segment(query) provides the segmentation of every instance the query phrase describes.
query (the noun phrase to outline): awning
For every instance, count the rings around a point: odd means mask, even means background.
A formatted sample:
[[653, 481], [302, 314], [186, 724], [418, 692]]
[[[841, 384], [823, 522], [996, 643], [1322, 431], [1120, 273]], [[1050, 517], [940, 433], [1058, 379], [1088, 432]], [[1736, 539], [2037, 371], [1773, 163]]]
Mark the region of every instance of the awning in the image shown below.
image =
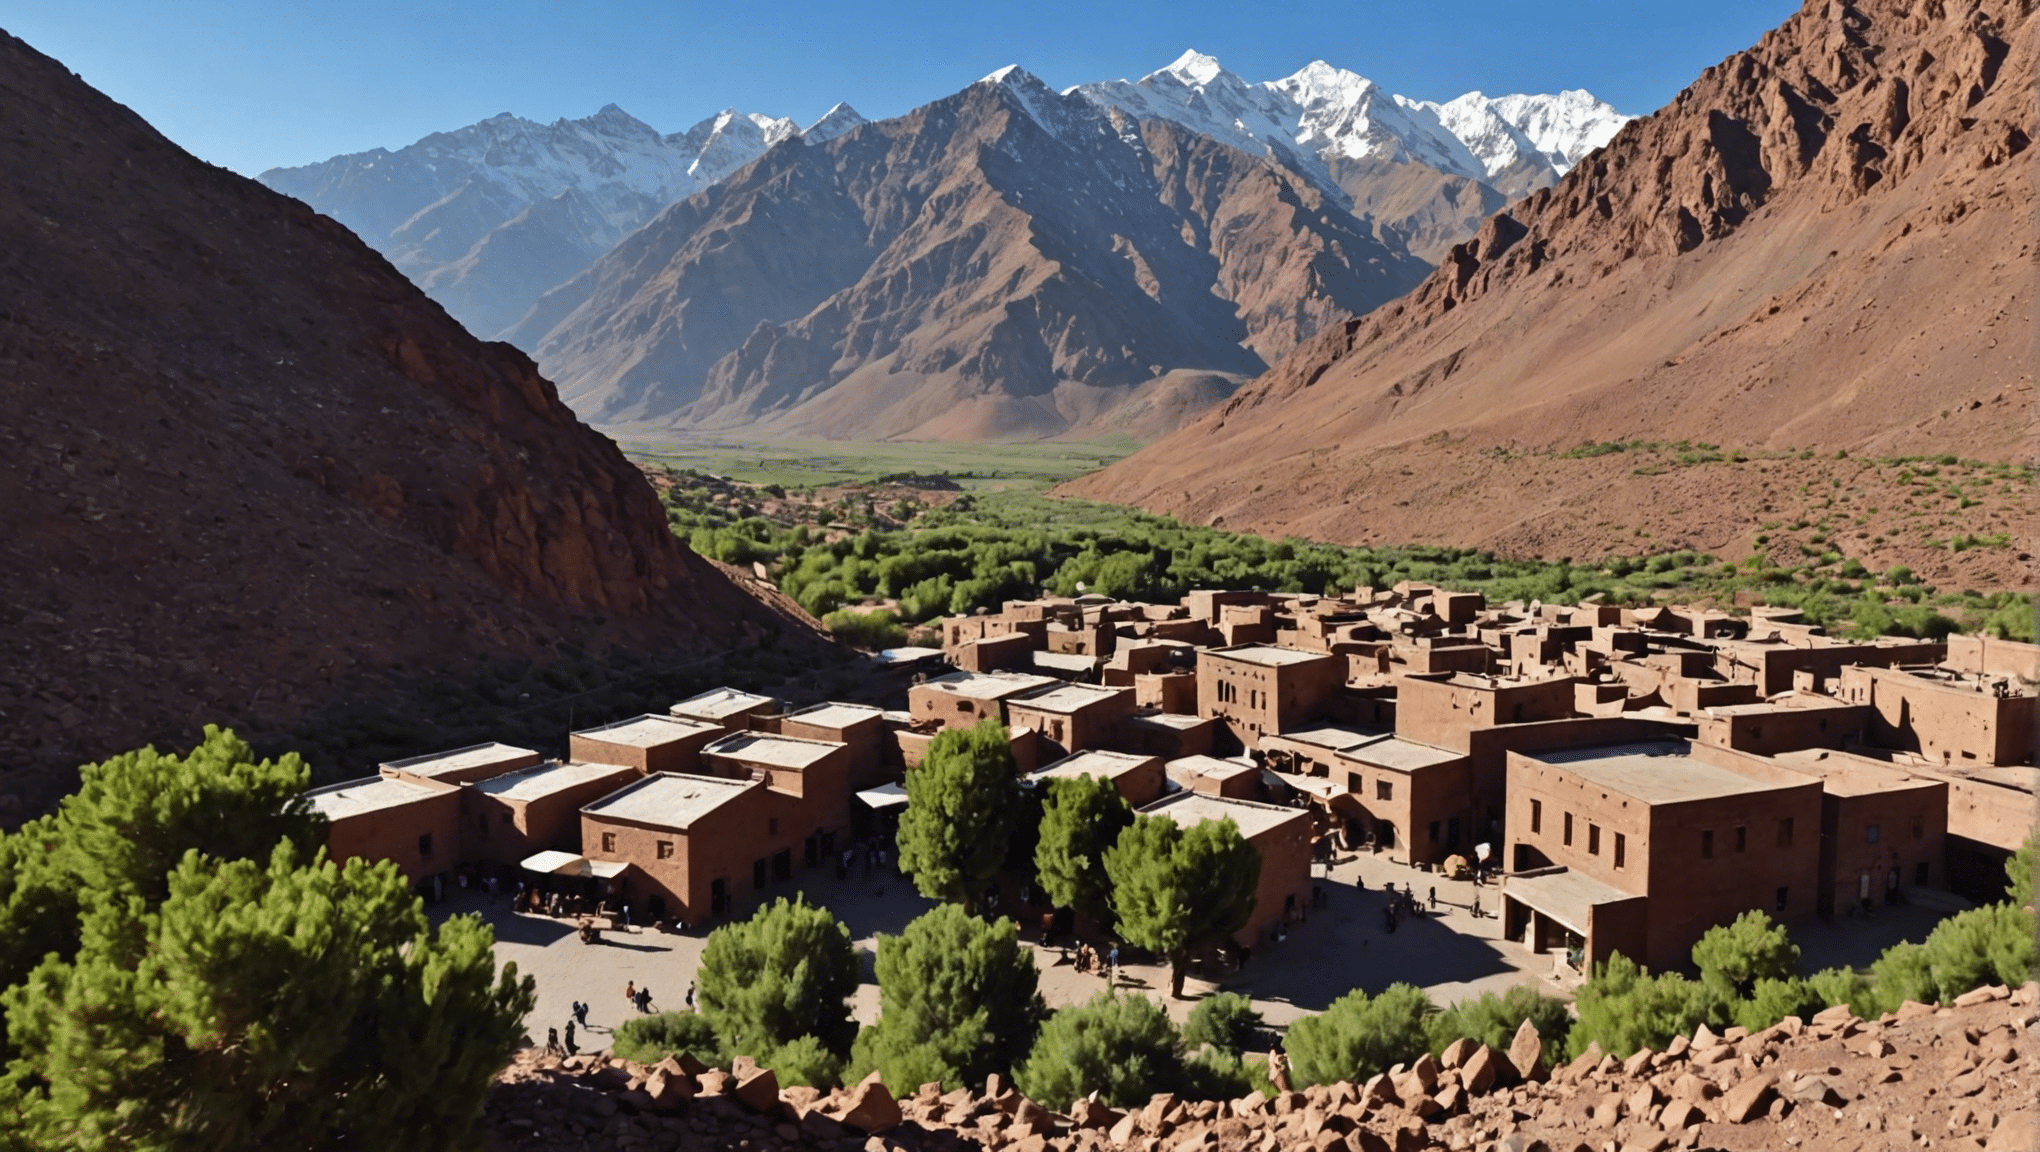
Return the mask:
[[1564, 869], [1546, 872], [1504, 876], [1503, 896], [1527, 905], [1583, 937], [1589, 935], [1590, 910], [1596, 906], [1640, 899], [1637, 895], [1623, 891], [1579, 873]]
[[582, 875], [587, 862], [583, 856], [558, 850], [547, 850], [535, 854], [520, 861], [520, 867], [524, 870], [541, 874]]
[[902, 785], [890, 783], [856, 793], [858, 798], [868, 806], [876, 810], [905, 806], [908, 802], [908, 796]]
[[1267, 776], [1298, 791], [1327, 800], [1343, 793], [1347, 790], [1328, 777], [1320, 777], [1295, 773], [1276, 772], [1272, 770], [1265, 770]]
[[611, 879], [619, 875], [630, 866], [628, 862], [620, 861], [587, 861], [587, 867], [589, 872], [597, 878], [606, 879]]

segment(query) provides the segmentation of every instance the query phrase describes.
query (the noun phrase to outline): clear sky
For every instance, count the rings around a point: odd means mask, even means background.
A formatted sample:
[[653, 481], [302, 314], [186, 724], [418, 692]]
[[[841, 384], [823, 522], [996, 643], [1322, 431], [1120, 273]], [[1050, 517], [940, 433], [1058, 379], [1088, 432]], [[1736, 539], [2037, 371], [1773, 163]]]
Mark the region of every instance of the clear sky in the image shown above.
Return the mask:
[[1250, 81], [1275, 79], [1319, 57], [1413, 98], [1443, 100], [1475, 88], [1491, 94], [1585, 88], [1625, 112], [1643, 114], [1664, 104], [1707, 66], [1747, 46], [1797, 8], [1790, 0], [1398, 0], [1293, 0], [1279, 5], [1205, 0], [1040, 0], [793, 0], [764, 5], [665, 0], [0, 0], [0, 26], [67, 65], [196, 155], [245, 174], [380, 146], [392, 148], [505, 111], [540, 121], [587, 116], [612, 101], [663, 132], [679, 131], [727, 106], [809, 122], [841, 99], [877, 120], [955, 91], [998, 67], [1017, 62], [1057, 88], [1104, 78], [1139, 78], [1194, 46]]

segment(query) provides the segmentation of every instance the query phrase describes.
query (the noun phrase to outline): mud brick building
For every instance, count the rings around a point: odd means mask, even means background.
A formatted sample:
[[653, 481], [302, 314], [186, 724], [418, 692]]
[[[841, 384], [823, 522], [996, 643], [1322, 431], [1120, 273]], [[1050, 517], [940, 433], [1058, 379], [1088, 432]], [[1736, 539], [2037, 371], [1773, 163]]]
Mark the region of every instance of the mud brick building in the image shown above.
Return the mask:
[[1135, 711], [1135, 691], [1130, 688], [1110, 688], [1078, 684], [1062, 684], [1009, 698], [1006, 704], [1009, 725], [1030, 727], [1038, 732], [1046, 745], [1062, 751], [1044, 753], [1054, 755], [1109, 746], [1119, 725]]
[[1818, 903], [1822, 784], [1808, 775], [1746, 759], [1728, 766], [1702, 760], [1705, 749], [1678, 740], [1508, 755], [1508, 875], [1504, 884], [1504, 932], [1542, 952], [1569, 944], [1586, 971], [1618, 951], [1652, 968], [1681, 967], [1705, 930], [1754, 908], [1790, 925], [1813, 915]]
[[461, 826], [461, 789], [456, 783], [381, 774], [315, 789], [305, 793], [311, 807], [329, 820], [327, 847], [330, 858], [339, 864], [355, 858], [392, 861], [415, 886], [450, 872], [459, 861]]
[[1304, 810], [1182, 790], [1140, 809], [1143, 815], [1167, 816], [1186, 829], [1210, 820], [1233, 820], [1243, 839], [1260, 853], [1261, 869], [1253, 910], [1246, 924], [1233, 935], [1236, 942], [1249, 947], [1259, 946], [1275, 927], [1306, 908], [1311, 894], [1311, 818]]
[[573, 761], [533, 766], [462, 786], [462, 833], [458, 845], [463, 863], [513, 865], [540, 851], [553, 850], [579, 853], [580, 808], [646, 774], [635, 765]]
[[569, 734], [569, 758], [578, 761], [635, 767], [640, 775], [658, 772], [698, 772], [700, 748], [730, 731], [721, 725], [675, 716], [649, 714]]
[[709, 774], [731, 779], [754, 779], [764, 783], [778, 800], [772, 814], [773, 824], [802, 845], [802, 857], [807, 867], [820, 863], [833, 849], [835, 842], [849, 831], [850, 759], [846, 745], [763, 733], [737, 733], [705, 746], [701, 758]]
[[672, 715], [736, 730], [756, 727], [760, 720], [778, 711], [778, 701], [771, 698], [724, 687], [714, 689], [673, 705], [669, 710]]
[[1021, 672], [980, 673], [959, 670], [912, 686], [908, 693], [908, 710], [916, 725], [931, 723], [944, 727], [972, 727], [987, 718], [1011, 724], [1004, 704], [1012, 698], [1051, 687], [1058, 681], [1051, 677]]
[[1237, 799], [1257, 799], [1263, 794], [1262, 769], [1250, 760], [1195, 755], [1166, 762], [1165, 768], [1168, 778], [1180, 789], [1206, 795]]
[[543, 758], [537, 751], [495, 742], [488, 742], [450, 751], [429, 754], [380, 764], [380, 774], [418, 781], [432, 781], [455, 784], [484, 779], [510, 771], [539, 764]]
[[898, 778], [897, 747], [886, 740], [887, 730], [884, 710], [870, 705], [831, 702], [815, 705], [788, 713], [780, 719], [778, 730], [781, 736], [842, 744], [846, 747], [848, 776], [852, 790], [873, 787]]
[[1258, 750], [1263, 734], [1276, 733], [1318, 717], [1345, 682], [1347, 663], [1343, 657], [1259, 644], [1250, 644], [1207, 650], [1198, 659], [1198, 715], [1217, 720], [1244, 748]]
[[1936, 670], [1852, 666], [1841, 669], [1835, 696], [1845, 702], [1869, 707], [1870, 739], [1876, 746], [1917, 753], [1931, 763], [2015, 765], [2033, 763], [2035, 727], [2035, 698], [2004, 679], [1963, 678]]
[[1040, 789], [1052, 780], [1087, 776], [1110, 781], [1129, 806], [1137, 808], [1155, 801], [1163, 795], [1168, 785], [1164, 762], [1158, 757], [1099, 750], [1089, 750], [1073, 754], [1028, 775], [1025, 782]]
[[627, 865], [618, 878], [622, 897], [643, 909], [645, 920], [673, 919], [692, 924], [728, 914], [736, 900], [762, 894], [772, 883], [793, 878], [793, 851], [777, 815], [777, 800], [762, 781], [666, 773], [650, 776], [587, 805], [580, 812], [583, 853], [589, 860]]

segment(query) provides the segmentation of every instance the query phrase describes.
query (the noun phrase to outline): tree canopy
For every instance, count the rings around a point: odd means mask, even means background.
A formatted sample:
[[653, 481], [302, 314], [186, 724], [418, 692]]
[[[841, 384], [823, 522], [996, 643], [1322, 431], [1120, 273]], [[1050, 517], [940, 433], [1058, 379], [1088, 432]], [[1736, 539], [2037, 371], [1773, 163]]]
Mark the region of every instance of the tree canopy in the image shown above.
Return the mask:
[[1164, 815], [1138, 815], [1105, 854], [1106, 871], [1112, 886], [1112, 905], [1119, 932], [1126, 940], [1170, 959], [1172, 995], [1180, 997], [1190, 955], [1197, 948], [1226, 939], [1243, 927], [1253, 912], [1261, 865], [1259, 851], [1244, 840], [1233, 820], [1202, 821], [1186, 830]]
[[951, 1089], [1012, 1068], [1030, 1050], [1047, 1009], [1037, 991], [1039, 975], [1032, 954], [1021, 945], [1015, 923], [1004, 918], [988, 923], [946, 903], [918, 917], [898, 936], [879, 936], [876, 965], [882, 1007], [877, 1023], [858, 1033], [852, 1065], [856, 1074], [875, 1068], [896, 1095], [907, 1095], [924, 1082], [939, 1081]]
[[1428, 1050], [1428, 1020], [1436, 1009], [1421, 990], [1406, 983], [1394, 983], [1374, 997], [1357, 988], [1334, 1001], [1323, 1013], [1295, 1021], [1284, 1040], [1284, 1047], [1292, 1062], [1292, 1072], [1300, 1084], [1323, 1084], [1344, 1081], [1361, 1081], [1398, 1063], [1409, 1062]]
[[497, 974], [491, 930], [474, 916], [454, 917], [433, 928], [405, 878], [390, 862], [333, 864], [315, 847], [323, 823], [296, 799], [309, 775], [298, 758], [258, 762], [232, 734], [208, 727], [205, 742], [184, 758], [144, 750], [85, 767], [84, 786], [52, 815], [0, 839], [8, 895], [0, 916], [11, 965], [39, 946], [46, 950], [4, 990], [8, 1055], [1, 1094], [15, 1103], [0, 1116], [0, 1144], [29, 1148], [147, 1147], [386, 1148], [433, 1152], [465, 1145], [491, 1082], [520, 1040], [534, 990], [509, 964]]
[[1108, 921], [1111, 915], [1111, 881], [1104, 866], [1104, 855], [1134, 818], [1132, 811], [1111, 780], [1087, 775], [1046, 781], [1040, 832], [1034, 853], [1036, 880], [1045, 895], [1055, 906], [1072, 908], [1096, 920]]
[[1691, 949], [1691, 959], [1700, 972], [1702, 979], [1726, 997], [1748, 997], [1759, 980], [1785, 981], [1796, 975], [1801, 949], [1791, 942], [1788, 932], [1760, 910], [1749, 910], [1729, 924], [1711, 927]]
[[1005, 725], [988, 719], [971, 728], [943, 730], [932, 742], [922, 763], [908, 772], [904, 783], [909, 800], [898, 829], [900, 865], [925, 897], [962, 902], [967, 910], [974, 909], [977, 890], [996, 873], [1006, 856], [1017, 769]]
[[1059, 1109], [1095, 1091], [1108, 1105], [1123, 1107], [1146, 1102], [1154, 1092], [1165, 1091], [1180, 1079], [1182, 1039], [1164, 1009], [1146, 996], [1107, 991], [1080, 1005], [1062, 1009], [1049, 1018], [1025, 1062], [1015, 1070], [1015, 1083], [1028, 1097]]
[[809, 1035], [838, 1058], [848, 1055], [857, 1027], [847, 1004], [859, 981], [859, 965], [849, 931], [832, 912], [797, 899], [778, 899], [762, 907], [749, 919], [719, 927], [707, 939], [697, 977], [698, 1009], [732, 1053], [748, 1055], [768, 1064], [780, 1048]]

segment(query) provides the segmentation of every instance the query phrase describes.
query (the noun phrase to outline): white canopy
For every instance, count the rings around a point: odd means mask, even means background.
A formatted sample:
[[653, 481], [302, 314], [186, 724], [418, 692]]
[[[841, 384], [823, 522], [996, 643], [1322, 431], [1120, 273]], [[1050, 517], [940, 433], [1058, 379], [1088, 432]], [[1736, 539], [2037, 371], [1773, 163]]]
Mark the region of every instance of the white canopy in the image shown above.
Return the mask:
[[891, 783], [858, 792], [856, 796], [868, 806], [875, 809], [903, 806], [908, 803], [908, 795], [901, 784]]
[[1327, 777], [1263, 770], [1281, 783], [1301, 792], [1327, 799], [1346, 791], [1343, 787]]
[[520, 867], [524, 870], [542, 874], [555, 874], [570, 875], [581, 874], [586, 862], [583, 856], [562, 851], [546, 850], [521, 860]]

